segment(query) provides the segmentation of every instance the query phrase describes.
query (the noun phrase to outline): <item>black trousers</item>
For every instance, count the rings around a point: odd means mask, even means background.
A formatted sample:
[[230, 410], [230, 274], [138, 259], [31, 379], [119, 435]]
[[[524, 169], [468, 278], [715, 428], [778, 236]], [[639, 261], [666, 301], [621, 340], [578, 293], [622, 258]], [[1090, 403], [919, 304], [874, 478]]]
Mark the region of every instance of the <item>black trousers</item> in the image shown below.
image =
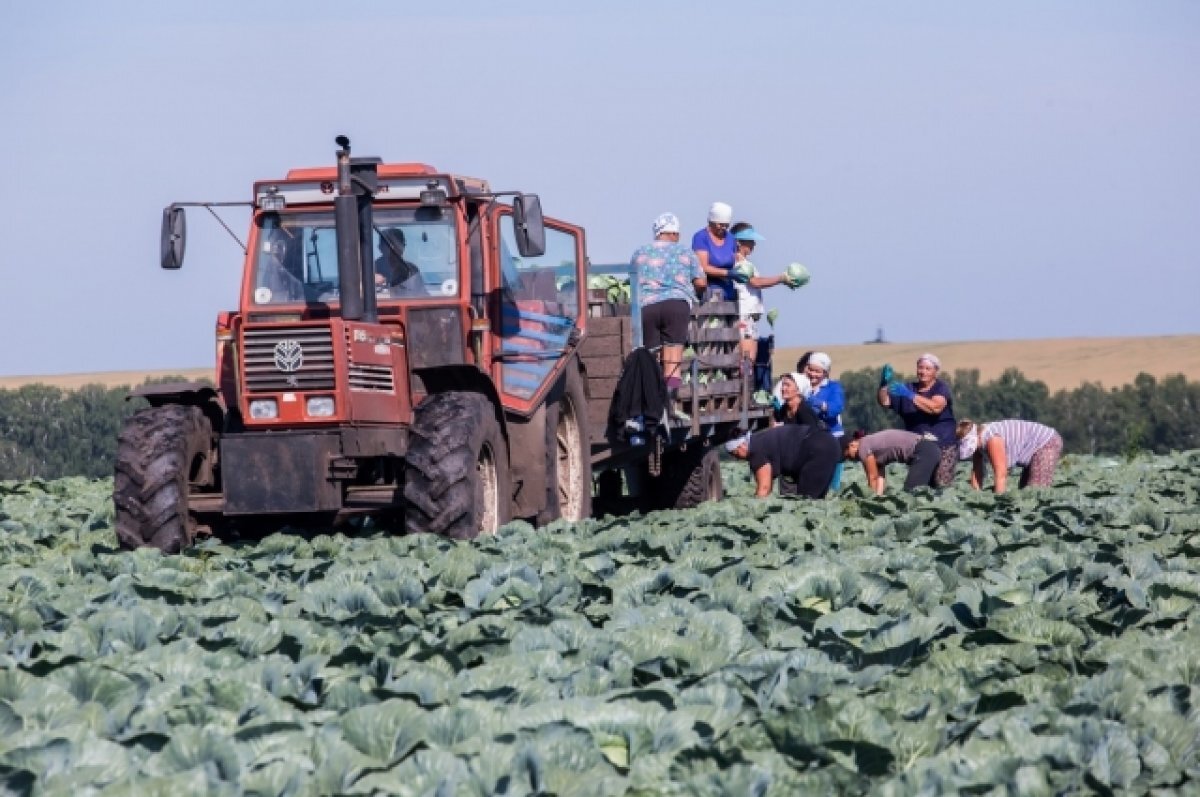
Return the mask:
[[815, 430], [801, 442], [799, 456], [800, 467], [797, 471], [780, 473], [780, 496], [793, 495], [810, 498], [822, 498], [826, 496], [837, 465], [842, 459], [841, 445], [837, 438], [826, 430]]
[[935, 486], [934, 479], [940, 463], [942, 454], [941, 449], [935, 441], [927, 440], [921, 440], [916, 446], [913, 457], [909, 464], [907, 477], [903, 489], [910, 492], [917, 487], [930, 486]]

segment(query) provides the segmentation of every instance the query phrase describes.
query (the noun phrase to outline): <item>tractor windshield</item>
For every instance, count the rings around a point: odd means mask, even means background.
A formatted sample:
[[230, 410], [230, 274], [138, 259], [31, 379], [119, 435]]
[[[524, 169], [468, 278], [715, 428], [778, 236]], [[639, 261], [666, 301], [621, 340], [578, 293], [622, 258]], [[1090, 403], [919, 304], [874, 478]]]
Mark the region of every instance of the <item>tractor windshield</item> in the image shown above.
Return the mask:
[[[400, 299], [408, 300], [454, 298], [460, 293], [454, 213], [438, 208], [375, 209], [372, 239], [375, 289], [379, 300]], [[337, 236], [332, 212], [301, 212], [278, 214], [264, 214], [259, 217], [252, 277], [251, 301], [256, 305], [337, 302], [339, 292]]]

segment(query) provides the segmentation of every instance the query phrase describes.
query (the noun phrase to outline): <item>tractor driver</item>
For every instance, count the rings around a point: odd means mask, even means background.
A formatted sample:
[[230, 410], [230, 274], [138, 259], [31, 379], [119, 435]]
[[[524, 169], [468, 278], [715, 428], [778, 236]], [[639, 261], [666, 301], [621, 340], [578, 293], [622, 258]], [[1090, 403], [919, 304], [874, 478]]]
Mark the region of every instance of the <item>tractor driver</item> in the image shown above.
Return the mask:
[[379, 247], [382, 255], [374, 261], [376, 290], [388, 290], [392, 296], [412, 295], [423, 296], [428, 295], [421, 275], [417, 266], [404, 258], [406, 242], [403, 230], [397, 227], [384, 229], [380, 234]]

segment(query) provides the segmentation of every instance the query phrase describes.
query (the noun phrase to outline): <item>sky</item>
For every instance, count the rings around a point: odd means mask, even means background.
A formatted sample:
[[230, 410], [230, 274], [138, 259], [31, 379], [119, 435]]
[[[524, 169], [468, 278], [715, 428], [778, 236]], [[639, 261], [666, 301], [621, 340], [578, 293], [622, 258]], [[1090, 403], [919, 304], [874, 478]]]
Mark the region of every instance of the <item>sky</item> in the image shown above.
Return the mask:
[[[646, 0], [569, 3], [553, 0], [328, 3], [311, 0], [215, 0], [187, 3], [68, 1], [0, 4], [0, 160], [9, 190], [0, 191], [0, 276], [6, 289], [7, 345], [0, 354], [0, 375], [21, 375], [210, 366], [216, 314], [236, 306], [242, 251], [204, 210], [189, 210], [187, 262], [178, 273], [158, 268], [160, 210], [173, 201], [249, 201], [253, 180], [281, 177], [292, 167], [333, 165], [335, 135], [349, 134], [355, 154], [429, 163], [442, 170], [488, 179], [493, 188], [538, 193], [547, 215], [584, 226], [593, 263], [627, 261], [662, 211], [680, 215], [688, 241], [714, 200], [726, 202], [765, 237], [753, 260], [768, 275], [800, 261], [813, 275], [806, 288], [768, 290], [778, 345], [808, 347], [870, 340], [880, 326], [893, 342], [1200, 334], [1200, 4], [1189, 0], [1055, 0], [865, 2]], [[224, 218], [244, 240], [249, 216], [235, 209]]]

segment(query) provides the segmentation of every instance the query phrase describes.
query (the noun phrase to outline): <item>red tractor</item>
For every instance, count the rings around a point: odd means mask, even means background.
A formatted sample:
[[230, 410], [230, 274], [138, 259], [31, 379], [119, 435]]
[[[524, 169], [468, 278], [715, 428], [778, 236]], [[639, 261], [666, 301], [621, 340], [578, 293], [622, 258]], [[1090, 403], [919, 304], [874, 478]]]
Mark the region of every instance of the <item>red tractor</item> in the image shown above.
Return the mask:
[[[578, 520], [592, 513], [592, 469], [608, 470], [609, 493], [617, 467], [642, 467], [642, 492], [675, 507], [720, 496], [720, 473], [712, 443], [736, 426], [762, 424], [766, 412], [749, 412], [745, 378], [710, 388], [690, 386], [691, 420], [668, 419], [655, 443], [615, 441], [604, 424], [624, 356], [637, 343], [636, 317], [595, 319], [604, 329], [588, 341], [589, 315], [608, 315], [589, 294], [584, 230], [543, 215], [536, 195], [495, 191], [483, 180], [451, 174], [417, 163], [385, 164], [376, 158], [351, 157], [349, 140], [339, 136], [335, 167], [292, 170], [284, 179], [255, 182], [251, 203], [252, 215], [238, 310], [219, 314], [216, 331], [216, 388], [202, 383], [155, 384], [135, 391], [150, 404], [130, 417], [120, 434], [114, 484], [117, 535], [122, 546], [179, 551], [200, 535], [232, 527], [325, 526], [366, 514], [412, 531], [466, 538], [494, 530], [513, 517]], [[701, 336], [726, 353], [708, 361], [735, 370], [736, 308], [715, 302]], [[183, 203], [163, 211], [162, 267], [181, 268], [187, 236]]]
[[[584, 232], [577, 226], [543, 218], [537, 196], [491, 190], [486, 181], [441, 172], [424, 164], [384, 164], [375, 158], [351, 158], [349, 141], [339, 136], [336, 168], [292, 170], [285, 179], [257, 182], [238, 312], [222, 312], [217, 323], [217, 388], [194, 383], [158, 385], [137, 390], [151, 405], [131, 416], [120, 435], [114, 490], [118, 537], [123, 546], [181, 550], [200, 532], [267, 519], [274, 523], [330, 523], [355, 514], [402, 518], [406, 529], [468, 538], [517, 516], [578, 519], [590, 514], [591, 476], [584, 390], [575, 349], [582, 336], [586, 305]], [[164, 210], [162, 266], [171, 269], [182, 266], [186, 223], [181, 204]]]

